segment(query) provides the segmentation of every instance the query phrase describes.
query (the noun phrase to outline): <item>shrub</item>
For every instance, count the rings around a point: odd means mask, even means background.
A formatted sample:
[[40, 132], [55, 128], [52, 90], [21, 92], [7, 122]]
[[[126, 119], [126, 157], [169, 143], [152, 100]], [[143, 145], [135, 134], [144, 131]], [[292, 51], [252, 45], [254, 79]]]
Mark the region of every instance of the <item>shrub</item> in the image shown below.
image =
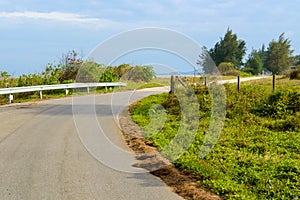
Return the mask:
[[268, 116], [278, 118], [282, 118], [288, 115], [298, 112], [300, 109], [300, 92], [296, 91], [289, 90], [285, 91], [280, 91], [270, 94], [266, 101], [261, 104], [258, 105], [253, 111], [260, 116]]
[[223, 62], [219, 64], [218, 69], [220, 73], [221, 74], [225, 76], [238, 76], [239, 74], [239, 72], [238, 71], [234, 69], [234, 64], [230, 62]]
[[296, 69], [298, 70], [293, 70], [289, 73], [289, 77], [291, 80], [295, 79], [300, 80], [300, 69]]

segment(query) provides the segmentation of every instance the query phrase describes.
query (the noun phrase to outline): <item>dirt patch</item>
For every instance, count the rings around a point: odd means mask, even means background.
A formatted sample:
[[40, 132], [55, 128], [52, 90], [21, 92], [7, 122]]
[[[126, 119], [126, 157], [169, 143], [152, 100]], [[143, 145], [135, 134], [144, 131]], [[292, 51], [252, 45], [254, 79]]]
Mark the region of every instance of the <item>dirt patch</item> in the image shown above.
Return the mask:
[[124, 112], [119, 121], [125, 140], [127, 144], [132, 150], [136, 152], [137, 156], [136, 157], [139, 162], [133, 165], [137, 167], [143, 168], [149, 170], [151, 174], [161, 178], [172, 190], [185, 199], [190, 200], [221, 200], [220, 197], [202, 188], [197, 183], [197, 179], [193, 175], [184, 173], [180, 171], [171, 163], [167, 160], [161, 157], [156, 148], [149, 145], [151, 143], [143, 137], [143, 132], [138, 125], [133, 122], [130, 117], [129, 111]]

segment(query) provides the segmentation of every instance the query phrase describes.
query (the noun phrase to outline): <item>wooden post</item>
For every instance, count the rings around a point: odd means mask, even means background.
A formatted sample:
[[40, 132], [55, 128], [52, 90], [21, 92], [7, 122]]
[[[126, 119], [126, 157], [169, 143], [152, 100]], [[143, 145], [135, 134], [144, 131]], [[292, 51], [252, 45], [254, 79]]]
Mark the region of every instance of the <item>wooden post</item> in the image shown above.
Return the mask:
[[274, 73], [273, 77], [273, 81], [271, 82], [273, 82], [272, 86], [273, 90], [273, 93], [275, 91], [276, 83], [276, 77]]
[[174, 94], [175, 90], [174, 92], [175, 88], [175, 77], [176, 76], [172, 75], [171, 76], [170, 85], [171, 83], [170, 89], [170, 93], [173, 94]]
[[240, 76], [238, 74], [237, 79], [237, 84], [238, 92], [240, 92]]
[[205, 75], [204, 80], [204, 85], [207, 86], [207, 77]]

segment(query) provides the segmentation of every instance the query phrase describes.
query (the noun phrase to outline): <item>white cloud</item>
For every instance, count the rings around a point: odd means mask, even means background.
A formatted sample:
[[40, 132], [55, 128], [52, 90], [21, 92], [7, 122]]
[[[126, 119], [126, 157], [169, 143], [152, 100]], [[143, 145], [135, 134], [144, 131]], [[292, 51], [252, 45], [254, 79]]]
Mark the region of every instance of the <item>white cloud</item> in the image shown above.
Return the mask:
[[117, 22], [105, 19], [99, 18], [94, 18], [83, 16], [79, 14], [72, 13], [54, 12], [38, 12], [27, 11], [23, 12], [0, 12], [0, 18], [21, 19], [26, 19], [47, 20], [51, 20], [64, 22], [79, 23], [87, 23], [98, 24], [102, 24], [102, 26], [110, 26], [117, 23]]

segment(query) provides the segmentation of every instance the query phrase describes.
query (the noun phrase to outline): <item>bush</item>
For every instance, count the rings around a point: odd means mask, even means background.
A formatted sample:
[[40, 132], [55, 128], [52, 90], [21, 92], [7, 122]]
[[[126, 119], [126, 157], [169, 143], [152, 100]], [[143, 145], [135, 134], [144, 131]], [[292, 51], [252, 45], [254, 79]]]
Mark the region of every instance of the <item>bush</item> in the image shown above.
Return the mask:
[[298, 70], [293, 70], [289, 73], [289, 77], [291, 80], [295, 79], [300, 80], [300, 69], [296, 69]]
[[280, 91], [270, 94], [266, 101], [261, 104], [258, 105], [253, 111], [260, 116], [268, 116], [278, 118], [282, 118], [288, 115], [293, 114], [300, 111], [300, 92], [296, 91], [288, 90], [286, 91]]
[[219, 64], [218, 69], [220, 73], [221, 74], [225, 76], [238, 76], [239, 74], [239, 72], [238, 71], [234, 69], [234, 64], [230, 62], [223, 62]]

